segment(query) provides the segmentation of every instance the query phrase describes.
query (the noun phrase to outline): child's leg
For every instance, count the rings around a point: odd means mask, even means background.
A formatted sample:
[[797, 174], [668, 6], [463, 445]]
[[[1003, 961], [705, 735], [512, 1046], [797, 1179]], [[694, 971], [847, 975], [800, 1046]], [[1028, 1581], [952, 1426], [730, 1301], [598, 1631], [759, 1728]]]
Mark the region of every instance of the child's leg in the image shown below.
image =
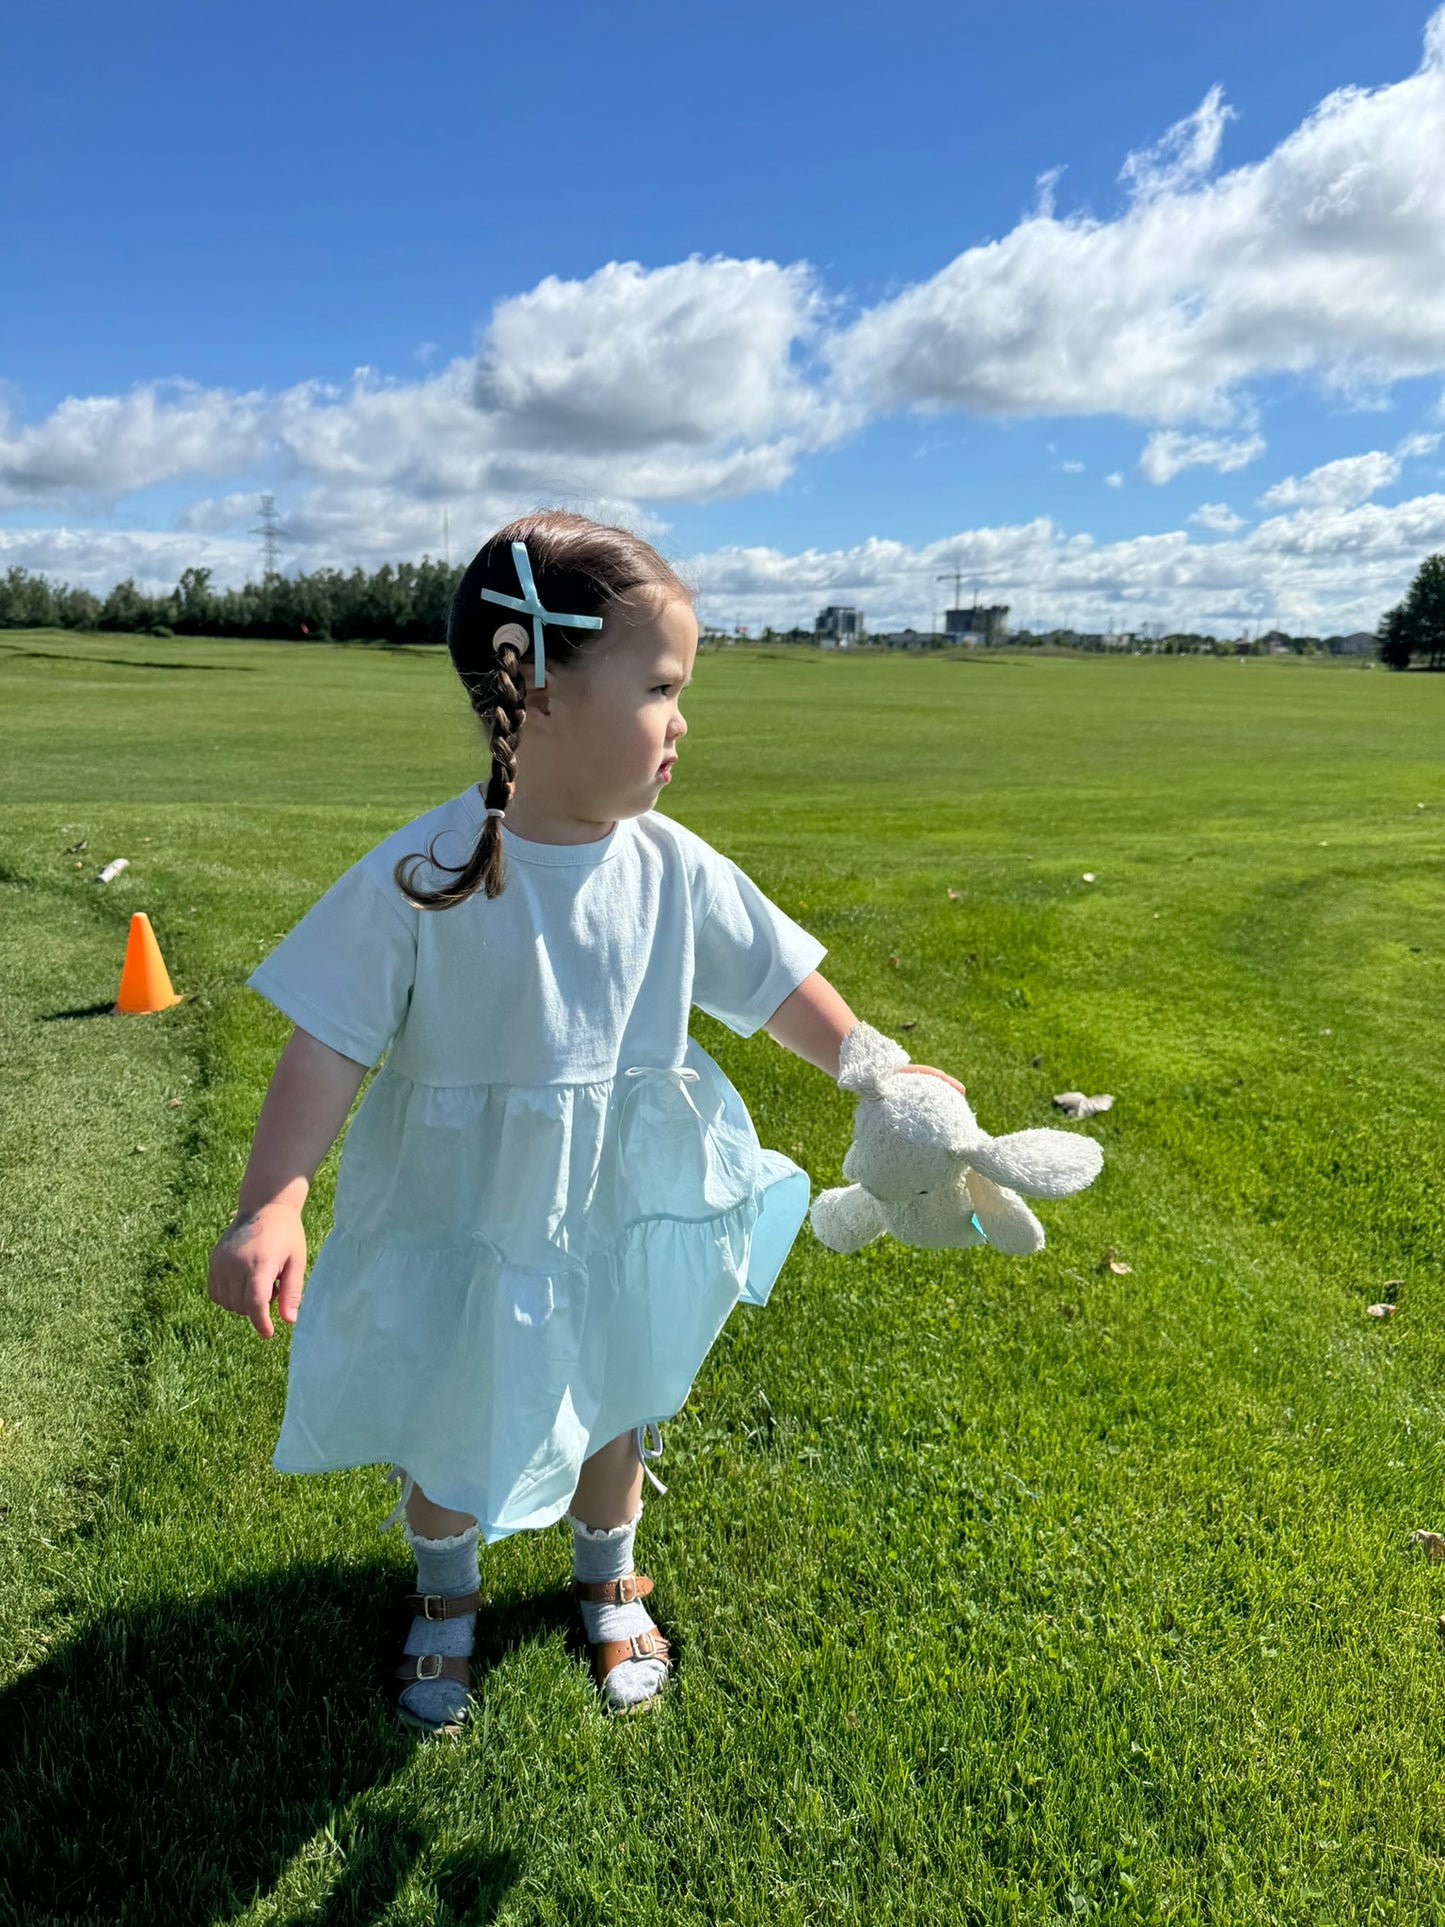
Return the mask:
[[471, 1608], [444, 1618], [419, 1614], [414, 1618], [404, 1646], [404, 1654], [417, 1662], [414, 1683], [403, 1687], [398, 1705], [408, 1723], [429, 1731], [453, 1727], [466, 1716], [468, 1681], [444, 1676], [426, 1677], [434, 1660], [466, 1661], [473, 1651], [479, 1576], [477, 1559], [478, 1527], [473, 1516], [434, 1505], [418, 1487], [412, 1486], [407, 1499], [405, 1536], [417, 1562], [417, 1592], [432, 1599], [459, 1601], [470, 1598]]
[[583, 1463], [570, 1509], [572, 1517], [595, 1529], [615, 1528], [635, 1519], [639, 1509], [643, 1480], [643, 1465], [635, 1446], [633, 1434], [629, 1432], [612, 1440]]
[[437, 1506], [414, 1484], [406, 1502], [406, 1519], [413, 1532], [429, 1539], [445, 1538], [463, 1533], [478, 1522], [472, 1515]]
[[[572, 1503], [570, 1518], [574, 1541], [574, 1580], [591, 1585], [620, 1582], [634, 1573], [634, 1536], [641, 1513], [642, 1462], [633, 1433], [612, 1440], [584, 1463]], [[645, 1607], [635, 1596], [627, 1601], [582, 1599], [579, 1603], [590, 1645], [625, 1641], [658, 1653], [656, 1657], [628, 1655], [612, 1666], [603, 1679], [603, 1696], [613, 1708], [625, 1708], [650, 1700], [660, 1689], [667, 1675], [666, 1650]]]

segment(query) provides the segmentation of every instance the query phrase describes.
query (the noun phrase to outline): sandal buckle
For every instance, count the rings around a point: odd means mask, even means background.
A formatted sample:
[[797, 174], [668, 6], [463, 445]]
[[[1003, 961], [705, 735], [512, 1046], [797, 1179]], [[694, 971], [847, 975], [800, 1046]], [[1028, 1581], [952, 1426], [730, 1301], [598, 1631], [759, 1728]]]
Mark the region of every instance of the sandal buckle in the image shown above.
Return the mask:
[[435, 1680], [441, 1676], [443, 1656], [439, 1654], [423, 1654], [416, 1656], [416, 1679], [421, 1680]]
[[654, 1656], [656, 1652], [656, 1644], [655, 1635], [650, 1629], [633, 1637], [632, 1642], [633, 1655], [637, 1658], [649, 1658]]
[[422, 1601], [423, 1617], [430, 1621], [446, 1619], [446, 1597], [439, 1595], [425, 1595]]
[[619, 1578], [616, 1582], [616, 1603], [621, 1604], [633, 1603], [638, 1599], [637, 1582], [637, 1574], [633, 1573]]

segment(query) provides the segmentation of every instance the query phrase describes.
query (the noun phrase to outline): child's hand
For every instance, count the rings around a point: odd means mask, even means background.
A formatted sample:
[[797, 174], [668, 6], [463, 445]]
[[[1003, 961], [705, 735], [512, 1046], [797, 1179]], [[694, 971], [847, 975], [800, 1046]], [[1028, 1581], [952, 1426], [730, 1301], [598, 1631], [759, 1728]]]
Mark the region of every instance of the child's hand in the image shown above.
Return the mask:
[[274, 1328], [268, 1313], [274, 1300], [279, 1317], [288, 1324], [295, 1323], [306, 1269], [307, 1245], [300, 1210], [288, 1205], [268, 1204], [248, 1213], [239, 1212], [217, 1242], [210, 1255], [207, 1286], [208, 1295], [218, 1306], [248, 1318], [262, 1338], [272, 1337]]
[[948, 1082], [962, 1095], [966, 1096], [965, 1087], [950, 1075], [932, 1067], [911, 1064], [905, 1066], [901, 1066], [896, 1074], [904, 1074], [910, 1072], [914, 1072], [936, 1076]]

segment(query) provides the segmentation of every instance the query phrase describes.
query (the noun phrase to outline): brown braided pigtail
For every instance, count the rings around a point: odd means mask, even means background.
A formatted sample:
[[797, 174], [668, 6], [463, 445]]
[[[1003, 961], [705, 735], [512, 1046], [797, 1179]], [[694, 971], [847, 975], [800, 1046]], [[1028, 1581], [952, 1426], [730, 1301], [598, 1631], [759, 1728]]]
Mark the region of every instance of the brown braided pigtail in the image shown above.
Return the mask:
[[[526, 542], [540, 599], [547, 609], [579, 614], [639, 613], [675, 597], [691, 601], [690, 589], [653, 547], [627, 530], [564, 511], [542, 510], [514, 521], [491, 537], [466, 569], [455, 593], [448, 619], [448, 650], [471, 706], [490, 743], [490, 771], [484, 794], [487, 808], [507, 809], [514, 791], [528, 698], [521, 651], [511, 638], [519, 619], [505, 608], [481, 599], [482, 586], [514, 595], [519, 592], [511, 543]], [[460, 863], [439, 862], [433, 846], [398, 860], [393, 873], [399, 890], [417, 909], [444, 910], [464, 902], [481, 890], [489, 900], [505, 889], [503, 841], [497, 817], [487, 817], [470, 854]], [[601, 633], [545, 623], [544, 645], [549, 683], [555, 668], [564, 672]], [[424, 863], [448, 876], [430, 889], [422, 887], [418, 867]], [[503, 629], [508, 633], [498, 649], [493, 640]]]
[[[516, 782], [517, 747], [526, 715], [526, 681], [521, 673], [521, 655], [515, 643], [507, 640], [494, 655], [494, 667], [483, 688], [475, 687], [478, 679], [464, 675], [463, 682], [477, 716], [490, 715], [491, 770], [484, 794], [485, 807], [506, 809]], [[425, 861], [435, 870], [454, 872], [453, 880], [428, 891], [417, 884], [415, 866], [423, 862], [419, 853], [400, 859], [394, 868], [394, 879], [405, 897], [419, 909], [443, 910], [465, 901], [481, 887], [489, 900], [500, 894], [505, 882], [501, 833], [498, 818], [487, 817], [470, 855], [460, 864], [445, 864], [435, 855], [435, 842], [427, 849]]]

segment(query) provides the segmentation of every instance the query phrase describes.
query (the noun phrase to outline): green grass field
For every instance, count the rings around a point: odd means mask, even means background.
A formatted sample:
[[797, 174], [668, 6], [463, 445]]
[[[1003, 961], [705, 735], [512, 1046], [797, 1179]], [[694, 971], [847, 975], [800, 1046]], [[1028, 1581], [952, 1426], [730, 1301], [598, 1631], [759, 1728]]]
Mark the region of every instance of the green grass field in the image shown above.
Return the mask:
[[[823, 969], [861, 1016], [965, 1080], [986, 1129], [1056, 1122], [1054, 1091], [1113, 1091], [1103, 1178], [1080, 1198], [1043, 1208], [1051, 1244], [1032, 1261], [875, 1245], [840, 1259], [802, 1233], [766, 1312], [737, 1312], [674, 1425], [638, 1547], [682, 1663], [674, 1692], [645, 1720], [605, 1721], [570, 1627], [565, 1531], [511, 1539], [485, 1555], [478, 1720], [462, 1741], [420, 1744], [392, 1724], [378, 1695], [409, 1574], [378, 1471], [286, 1480], [269, 1469], [286, 1356], [204, 1298], [205, 1253], [230, 1213], [259, 1099], [287, 1027], [241, 980], [329, 881], [390, 828], [473, 780], [472, 727], [443, 660], [416, 651], [0, 635], [0, 1627], [0, 1920], [35, 1923], [658, 1923], [1411, 1922], [1445, 1918], [1445, 1575], [1408, 1538], [1445, 1520], [1445, 1235], [1440, 1208], [1445, 1027], [1445, 679], [1261, 661], [861, 658], [740, 650], [699, 658], [679, 776], [663, 800], [830, 946]], [[698, 1014], [694, 1030], [747, 1098], [762, 1138], [838, 1184], [852, 1101], [761, 1033], [745, 1042]], [[152, 1019], [110, 1017], [129, 912], [148, 910], [185, 1003]], [[313, 1248], [327, 1224], [332, 1158], [307, 1208]], [[116, 854], [132, 866], [109, 887], [91, 879]], [[1365, 1314], [1399, 1280], [1395, 1317]]]

